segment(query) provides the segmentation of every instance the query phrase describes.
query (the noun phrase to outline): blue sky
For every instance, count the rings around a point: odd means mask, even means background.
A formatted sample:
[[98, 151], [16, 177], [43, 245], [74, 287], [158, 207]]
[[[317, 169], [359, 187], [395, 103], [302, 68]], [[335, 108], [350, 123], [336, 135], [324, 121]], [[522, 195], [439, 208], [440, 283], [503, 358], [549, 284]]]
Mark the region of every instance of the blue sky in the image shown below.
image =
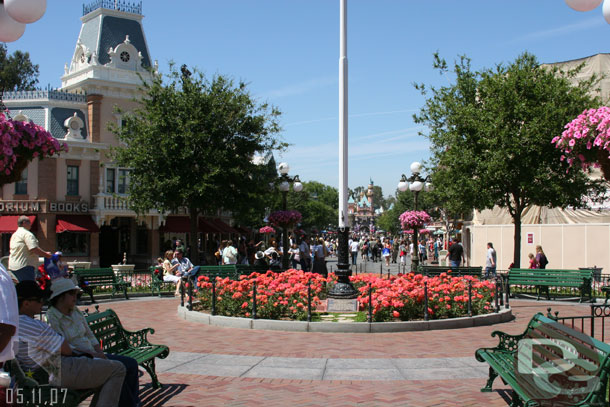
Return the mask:
[[[462, 54], [469, 56], [475, 69], [513, 60], [526, 50], [536, 55], [540, 62], [558, 62], [610, 51], [608, 44], [610, 27], [603, 18], [601, 7], [586, 13], [576, 12], [559, 0], [348, 0], [349, 122], [349, 187], [369, 184], [369, 178], [382, 187], [385, 195], [394, 193], [401, 174], [408, 172], [410, 162], [428, 159], [429, 141], [416, 133], [426, 130], [413, 124], [412, 115], [420, 109], [425, 99], [412, 87], [414, 82], [437, 86], [451, 83], [452, 78], [440, 76], [432, 67], [432, 55], [437, 51], [450, 62]], [[158, 60], [161, 70], [166, 72], [170, 60], [199, 69], [209, 75], [220, 73], [247, 82], [253, 95], [278, 107], [282, 112], [282, 138], [292, 146], [276, 159], [289, 162], [292, 175], [338, 187], [338, 102], [339, 0], [143, 0], [144, 27], [152, 59]], [[74, 0], [50, 0], [44, 18], [28, 26], [23, 37], [9, 46], [9, 51], [20, 49], [30, 52], [31, 59], [40, 66], [40, 86], [60, 87], [64, 64], [71, 59], [80, 28], [83, 2]]]

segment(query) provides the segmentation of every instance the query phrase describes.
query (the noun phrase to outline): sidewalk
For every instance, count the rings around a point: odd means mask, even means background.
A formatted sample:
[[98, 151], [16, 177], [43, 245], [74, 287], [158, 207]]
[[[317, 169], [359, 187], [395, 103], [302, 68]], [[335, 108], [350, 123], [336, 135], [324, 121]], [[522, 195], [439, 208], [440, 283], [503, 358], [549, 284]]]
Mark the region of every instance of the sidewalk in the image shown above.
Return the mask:
[[151, 342], [170, 346], [169, 358], [157, 361], [157, 371], [164, 386], [161, 390], [151, 390], [149, 377], [145, 372], [141, 378], [142, 399], [145, 406], [441, 406], [507, 406], [507, 387], [496, 379], [494, 393], [481, 393], [487, 374], [487, 366], [474, 360], [474, 352], [479, 347], [496, 345], [497, 340], [489, 335], [494, 330], [521, 333], [534, 313], [544, 311], [550, 306], [561, 315], [586, 315], [589, 311], [587, 305], [511, 300], [516, 320], [500, 325], [453, 330], [375, 334], [352, 334], [306, 333], [245, 330], [202, 325], [178, 319], [176, 315], [177, 299], [142, 298], [101, 304], [100, 309], [112, 308], [118, 313], [125, 328], [131, 330], [153, 326], [156, 334], [148, 336]]

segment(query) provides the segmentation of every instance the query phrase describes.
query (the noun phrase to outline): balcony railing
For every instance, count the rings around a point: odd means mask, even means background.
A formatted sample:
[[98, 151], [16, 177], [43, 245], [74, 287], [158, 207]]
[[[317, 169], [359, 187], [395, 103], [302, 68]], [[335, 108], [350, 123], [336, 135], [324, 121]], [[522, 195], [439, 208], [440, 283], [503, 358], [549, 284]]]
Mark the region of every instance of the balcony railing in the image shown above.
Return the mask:
[[97, 209], [109, 211], [128, 211], [130, 210], [128, 198], [127, 197], [123, 197], [111, 195], [96, 195], [96, 205]]

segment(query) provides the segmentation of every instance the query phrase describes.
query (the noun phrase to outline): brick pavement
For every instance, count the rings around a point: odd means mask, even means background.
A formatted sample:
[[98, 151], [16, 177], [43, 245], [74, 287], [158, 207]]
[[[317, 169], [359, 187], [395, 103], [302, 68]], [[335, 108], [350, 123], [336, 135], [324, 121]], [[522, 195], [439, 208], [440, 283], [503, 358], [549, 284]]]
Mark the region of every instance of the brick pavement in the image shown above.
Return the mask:
[[[514, 321], [500, 325], [452, 330], [374, 334], [307, 333], [245, 330], [204, 325], [177, 319], [176, 312], [179, 301], [174, 299], [145, 298], [101, 304], [100, 309], [113, 308], [118, 314], [126, 329], [132, 330], [148, 327], [155, 328], [155, 334], [149, 337], [150, 342], [168, 344], [172, 352], [191, 352], [205, 354], [300, 358], [400, 359], [474, 357], [475, 349], [485, 346], [495, 346], [496, 340], [490, 336], [492, 331], [498, 329], [512, 333], [521, 333], [534, 313], [544, 311], [550, 305], [562, 315], [586, 315], [590, 311], [586, 305], [524, 301], [512, 301]], [[482, 394], [479, 390], [486, 381], [480, 378], [447, 380], [399, 380], [373, 381], [363, 380], [341, 381], [297, 380], [261, 378], [212, 376], [182, 372], [178, 373], [160, 370], [159, 379], [165, 386], [160, 390], [151, 390], [148, 374], [142, 376], [142, 398], [145, 406], [356, 406], [507, 406], [507, 387], [496, 379], [496, 392]]]

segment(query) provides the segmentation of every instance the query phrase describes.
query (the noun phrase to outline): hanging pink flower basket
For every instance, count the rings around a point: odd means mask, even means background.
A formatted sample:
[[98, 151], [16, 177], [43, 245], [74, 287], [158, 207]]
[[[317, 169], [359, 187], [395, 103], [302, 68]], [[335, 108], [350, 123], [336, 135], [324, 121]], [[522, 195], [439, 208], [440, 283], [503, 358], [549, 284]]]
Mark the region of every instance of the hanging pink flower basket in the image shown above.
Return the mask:
[[268, 218], [269, 222], [275, 226], [280, 227], [290, 227], [295, 225], [301, 222], [302, 217], [301, 213], [295, 210], [288, 210], [286, 211], [277, 211], [270, 214]]
[[601, 167], [604, 177], [610, 181], [610, 107], [603, 106], [597, 109], [590, 109], [586, 110], [565, 126], [565, 129], [561, 136], [557, 136], [552, 139], [552, 143], [566, 154], [561, 157], [561, 161], [566, 160], [571, 168], [574, 165], [579, 165], [584, 169], [590, 166]]
[[398, 216], [401, 223], [402, 229], [405, 230], [424, 227], [423, 226], [431, 221], [431, 217], [424, 211], [407, 211]]
[[10, 183], [18, 181], [21, 177], [21, 173], [34, 158], [44, 159], [62, 151], [68, 151], [68, 146], [64, 143], [60, 143], [46, 130], [42, 127], [31, 122], [26, 122], [16, 121], [9, 119], [0, 111], [0, 185], [4, 185]]
[[267, 226], [265, 226], [259, 229], [259, 233], [264, 234], [268, 234], [275, 233], [275, 229], [273, 227]]

